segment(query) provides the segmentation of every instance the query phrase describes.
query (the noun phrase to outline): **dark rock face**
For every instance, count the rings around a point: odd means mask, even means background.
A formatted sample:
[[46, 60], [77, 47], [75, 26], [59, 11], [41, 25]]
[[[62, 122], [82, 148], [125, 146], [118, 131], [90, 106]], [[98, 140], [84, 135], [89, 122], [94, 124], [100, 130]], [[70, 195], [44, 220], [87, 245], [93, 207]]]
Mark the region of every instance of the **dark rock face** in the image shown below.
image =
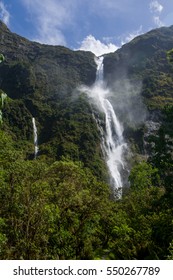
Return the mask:
[[42, 45], [38, 43], [28, 41], [28, 40], [10, 32], [6, 26], [1, 21], [0, 26], [0, 48], [5, 57], [5, 63], [1, 66], [0, 71], [1, 88], [9, 94], [13, 98], [23, 97], [26, 95], [34, 95], [36, 91], [43, 96], [59, 94], [59, 95], [68, 94], [80, 84], [91, 85], [95, 79], [96, 67], [93, 54], [89, 52], [76, 51], [76, 52], [70, 50], [64, 47], [58, 46], [52, 46]]

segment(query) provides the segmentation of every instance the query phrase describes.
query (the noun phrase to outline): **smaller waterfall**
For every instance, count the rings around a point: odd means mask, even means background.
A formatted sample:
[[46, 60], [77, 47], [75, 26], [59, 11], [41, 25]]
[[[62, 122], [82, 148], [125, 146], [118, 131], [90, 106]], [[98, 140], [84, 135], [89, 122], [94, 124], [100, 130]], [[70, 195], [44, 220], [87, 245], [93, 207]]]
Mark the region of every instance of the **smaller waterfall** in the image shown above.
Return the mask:
[[35, 119], [33, 116], [32, 120], [33, 128], [34, 142], [34, 153], [35, 159], [36, 159], [38, 152], [39, 148], [38, 147], [38, 142], [37, 129], [35, 121]]

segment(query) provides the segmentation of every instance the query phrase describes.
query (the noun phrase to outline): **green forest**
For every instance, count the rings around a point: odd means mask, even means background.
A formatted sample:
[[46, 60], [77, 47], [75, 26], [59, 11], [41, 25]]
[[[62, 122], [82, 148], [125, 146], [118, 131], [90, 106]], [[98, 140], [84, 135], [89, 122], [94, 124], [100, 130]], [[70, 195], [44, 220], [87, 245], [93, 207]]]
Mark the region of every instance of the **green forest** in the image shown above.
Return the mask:
[[[146, 125], [141, 123], [138, 127], [126, 122], [124, 133], [133, 154], [128, 179], [130, 187], [124, 186], [122, 197], [114, 196], [108, 183], [108, 174], [100, 145], [101, 138], [96, 124], [91, 113], [97, 108], [91, 106], [87, 98], [78, 88], [84, 84], [88, 86], [93, 84], [96, 74], [96, 66], [93, 53], [79, 51], [75, 52], [63, 47], [47, 46], [32, 42], [12, 33], [1, 23], [0, 35], [4, 38], [0, 44], [0, 78], [0, 238], [0, 260], [85, 260], [150, 260], [173, 259], [173, 104], [173, 43], [172, 38], [173, 28], [161, 28], [138, 37], [113, 54], [106, 55], [104, 60], [105, 78], [109, 86], [114, 90], [116, 86], [115, 82], [121, 78], [122, 82], [126, 79], [128, 72], [130, 82], [134, 84], [142, 80], [141, 95], [148, 110], [150, 120], [156, 119], [159, 124], [158, 132], [145, 135]], [[34, 151], [32, 117], [36, 119], [39, 137], [39, 150], [38, 157], [34, 158]], [[144, 151], [144, 140], [147, 141], [148, 150]], [[132, 101], [132, 108], [138, 101], [134, 97]], [[104, 115], [98, 112], [100, 119], [104, 122]], [[122, 116], [122, 122], [126, 120], [126, 116]]]
[[16, 143], [8, 133], [4, 131], [2, 123], [0, 131], [0, 178], [1, 182], [0, 189], [0, 259], [130, 259], [173, 259], [173, 208], [172, 204], [173, 196], [173, 164], [172, 155], [173, 143], [171, 139], [172, 134], [173, 106], [165, 109], [165, 124], [160, 128], [158, 136], [151, 140], [155, 145], [151, 156], [147, 162], [140, 162], [132, 168], [129, 178], [131, 187], [124, 192], [122, 199], [111, 199], [109, 186], [98, 179], [89, 168], [84, 167], [82, 163], [64, 158], [50, 163], [42, 157], [35, 160], [26, 160], [26, 151], [18, 148]]

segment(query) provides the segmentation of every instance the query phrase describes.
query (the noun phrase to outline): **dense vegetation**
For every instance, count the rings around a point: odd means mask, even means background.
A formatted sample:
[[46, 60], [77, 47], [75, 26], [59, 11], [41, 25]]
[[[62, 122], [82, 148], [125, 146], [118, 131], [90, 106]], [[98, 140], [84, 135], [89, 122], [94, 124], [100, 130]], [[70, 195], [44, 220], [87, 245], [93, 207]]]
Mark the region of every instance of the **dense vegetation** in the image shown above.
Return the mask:
[[173, 107], [167, 110], [167, 117], [156, 138], [151, 139], [154, 149], [148, 163], [142, 162], [133, 167], [130, 176], [131, 188], [124, 193], [123, 198], [117, 201], [111, 199], [109, 188], [106, 184], [98, 180], [89, 169], [84, 167], [82, 163], [63, 158], [50, 164], [45, 159], [27, 160], [24, 150], [18, 150], [15, 143], [8, 134], [1, 127], [0, 134], [0, 214], [0, 259], [169, 259], [173, 258], [173, 210], [172, 201], [173, 197], [172, 180], [173, 161], [171, 155], [173, 148], [173, 144], [169, 137], [171, 137], [170, 127], [173, 117]]
[[[173, 259], [173, 208], [172, 204], [173, 196], [173, 128], [172, 85], [173, 81], [172, 68], [172, 29], [159, 29], [136, 39], [113, 54], [106, 56], [105, 61], [105, 78], [114, 91], [116, 87], [116, 76], [124, 81], [127, 77], [127, 72], [122, 72], [128, 69], [130, 83], [138, 84], [139, 79], [143, 80], [142, 93], [149, 110], [162, 110], [162, 117], [159, 121], [160, 128], [156, 134], [147, 134], [145, 139], [149, 146], [149, 158], [145, 161], [140, 161], [134, 165], [129, 176], [130, 188], [124, 190], [122, 199], [113, 199], [107, 181], [107, 174], [100, 147], [100, 135], [92, 115], [92, 109], [86, 97], [77, 88], [82, 84], [91, 85], [95, 78], [96, 67], [93, 54], [82, 52], [73, 52], [63, 47], [43, 46], [39, 44], [30, 42], [11, 32], [1, 23], [0, 30], [3, 36], [0, 44], [1, 50], [5, 56], [5, 60], [0, 66], [1, 97], [0, 152], [0, 259]], [[139, 148], [140, 153], [143, 149], [143, 138], [145, 127], [143, 123], [141, 127], [133, 128], [126, 127], [125, 135], [134, 139]], [[34, 160], [33, 133], [32, 120], [35, 116], [39, 137], [39, 156]], [[132, 98], [132, 107], [140, 102]], [[161, 95], [164, 102], [159, 103]], [[121, 70], [118, 65], [126, 67]], [[135, 90], [130, 86], [130, 90]]]

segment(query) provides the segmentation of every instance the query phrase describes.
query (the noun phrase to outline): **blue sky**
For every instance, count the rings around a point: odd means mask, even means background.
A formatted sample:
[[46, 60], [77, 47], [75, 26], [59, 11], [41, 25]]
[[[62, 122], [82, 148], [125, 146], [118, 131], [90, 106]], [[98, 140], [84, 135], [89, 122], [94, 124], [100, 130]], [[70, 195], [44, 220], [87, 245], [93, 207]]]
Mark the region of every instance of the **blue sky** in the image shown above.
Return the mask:
[[90, 50], [99, 55], [103, 53], [114, 51], [123, 44], [129, 41], [136, 36], [158, 27], [165, 26], [169, 26], [173, 24], [173, 0], [4, 0], [0, 1], [0, 17], [12, 31], [31, 40], [47, 44], [58, 45], [63, 45], [72, 49], [79, 49]]

